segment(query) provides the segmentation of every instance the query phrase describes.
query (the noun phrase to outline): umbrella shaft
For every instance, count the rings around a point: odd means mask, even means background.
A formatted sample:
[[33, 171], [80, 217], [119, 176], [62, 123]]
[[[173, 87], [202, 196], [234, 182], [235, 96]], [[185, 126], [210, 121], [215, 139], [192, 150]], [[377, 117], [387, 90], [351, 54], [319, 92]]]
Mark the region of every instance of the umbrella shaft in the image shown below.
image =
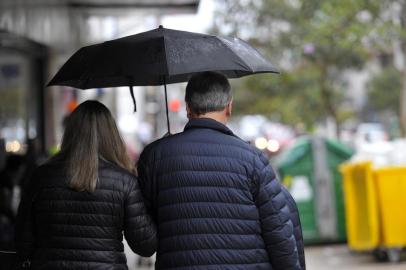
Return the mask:
[[164, 78], [164, 83], [165, 99], [166, 115], [167, 122], [168, 134], [168, 135], [171, 134], [170, 131], [170, 126], [169, 115], [168, 104], [167, 89], [165, 77]]

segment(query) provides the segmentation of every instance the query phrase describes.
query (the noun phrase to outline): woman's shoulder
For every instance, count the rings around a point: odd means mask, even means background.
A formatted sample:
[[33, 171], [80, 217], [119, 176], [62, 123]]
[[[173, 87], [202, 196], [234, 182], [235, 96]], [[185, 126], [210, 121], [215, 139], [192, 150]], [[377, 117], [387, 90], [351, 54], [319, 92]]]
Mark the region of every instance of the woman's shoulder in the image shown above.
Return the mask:
[[27, 176], [26, 183], [24, 188], [32, 188], [30, 189], [49, 187], [57, 187], [64, 186], [65, 181], [66, 177], [65, 166], [63, 163], [56, 163], [52, 160], [48, 160], [38, 166]]
[[63, 169], [66, 167], [66, 163], [62, 161], [56, 160], [51, 158], [46, 161], [38, 166], [36, 168], [33, 173], [33, 174], [37, 175], [52, 174], [60, 172], [58, 173], [60, 173], [64, 171]]
[[117, 180], [117, 178], [120, 179], [124, 181], [132, 181], [137, 180], [137, 179], [136, 175], [121, 167], [113, 163], [103, 159], [100, 159], [99, 164], [99, 175], [103, 177], [114, 178]]
[[128, 171], [113, 163], [109, 162], [105, 160], [100, 160], [99, 165], [99, 175], [98, 188], [107, 190], [111, 190], [118, 191], [126, 193], [130, 190], [133, 185], [137, 186], [137, 178], [135, 175]]

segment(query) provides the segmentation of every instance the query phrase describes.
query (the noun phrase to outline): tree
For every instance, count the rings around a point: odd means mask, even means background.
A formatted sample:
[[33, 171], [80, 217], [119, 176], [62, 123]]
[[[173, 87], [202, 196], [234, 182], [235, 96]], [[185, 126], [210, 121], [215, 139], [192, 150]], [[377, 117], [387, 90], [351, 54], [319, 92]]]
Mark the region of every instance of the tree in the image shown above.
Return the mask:
[[400, 97], [399, 114], [401, 134], [402, 137], [406, 137], [406, 1], [402, 0], [400, 1], [395, 1], [400, 7], [400, 23], [398, 27], [397, 35], [397, 40], [399, 41], [403, 60], [403, 64], [400, 69], [401, 75], [401, 79]]
[[[406, 0], [381, 0], [378, 6], [379, 11], [378, 18], [375, 22], [374, 30], [371, 35], [370, 44], [370, 48], [374, 55], [378, 56], [382, 55], [386, 56], [385, 59], [390, 59], [390, 55], [392, 61], [384, 61], [381, 65], [382, 71], [372, 78], [369, 89], [369, 105], [376, 108], [382, 112], [384, 108], [392, 111], [396, 108], [399, 122], [401, 136], [406, 137]], [[379, 90], [385, 93], [378, 93]]]
[[[246, 38], [259, 48], [282, 68], [283, 74], [276, 82], [271, 80], [267, 83], [257, 83], [255, 92], [251, 92], [255, 97], [255, 106], [261, 107], [265, 100], [271, 96], [274, 100], [268, 108], [268, 115], [282, 110], [283, 118], [290, 114], [295, 114], [297, 118], [311, 127], [313, 121], [319, 121], [329, 118], [333, 119], [336, 125], [337, 136], [342, 122], [350, 114], [347, 107], [343, 106], [346, 101], [344, 93], [346, 84], [344, 72], [350, 69], [361, 69], [369, 57], [369, 50], [366, 41], [374, 26], [373, 21], [379, 13], [380, 0], [333, 0], [329, 1], [313, 0], [255, 0], [239, 1], [225, 0], [220, 7], [220, 13], [217, 17], [216, 24], [217, 31], [226, 34], [233, 34]], [[249, 79], [242, 81], [243, 88], [252, 81], [256, 79]], [[287, 104], [296, 104], [297, 107], [288, 107]], [[275, 108], [278, 101], [282, 107]], [[269, 86], [272, 82], [277, 84], [273, 87]]]
[[368, 95], [368, 104], [371, 109], [376, 112], [382, 112], [389, 111], [395, 114], [399, 111], [399, 102], [401, 86], [401, 74], [398, 70], [393, 67], [389, 67], [384, 69], [375, 76], [369, 81], [367, 85]]
[[388, 66], [379, 71], [379, 72], [368, 81], [367, 86], [368, 102], [364, 109], [364, 117], [368, 117], [368, 120], [377, 120], [385, 125], [392, 137], [400, 137], [400, 127], [399, 114], [401, 86], [401, 72], [392, 66]]
[[277, 76], [273, 74], [250, 76], [245, 79], [239, 84], [233, 84], [233, 88], [238, 90], [236, 90], [234, 107], [236, 112], [243, 114], [263, 114], [274, 120], [283, 122], [294, 126], [302, 123], [308, 130], [312, 130], [317, 122], [321, 120], [321, 113], [319, 109], [321, 102], [320, 97], [314, 89], [316, 87], [314, 76], [318, 76], [316, 72], [305, 68], [302, 69], [298, 68], [293, 72], [284, 72]]

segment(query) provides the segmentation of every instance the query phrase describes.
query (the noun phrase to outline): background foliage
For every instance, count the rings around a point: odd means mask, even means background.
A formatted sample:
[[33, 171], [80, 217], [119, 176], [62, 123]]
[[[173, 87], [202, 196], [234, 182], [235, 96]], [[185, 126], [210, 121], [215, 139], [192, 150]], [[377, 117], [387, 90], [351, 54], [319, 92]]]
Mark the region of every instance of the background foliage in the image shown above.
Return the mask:
[[376, 0], [251, 0], [241, 1], [225, 0], [220, 2], [213, 32], [225, 35], [236, 35], [245, 39], [258, 48], [271, 59], [273, 63], [281, 68], [281, 75], [258, 75], [234, 81], [236, 112], [241, 114], [252, 113], [262, 113], [273, 119], [294, 125], [300, 123], [304, 124], [307, 130], [312, 130], [314, 126], [329, 119], [333, 120], [337, 128], [337, 135], [343, 122], [357, 116], [361, 117], [370, 114], [360, 114], [366, 109], [355, 107], [348, 92], [348, 72], [363, 70], [368, 70], [371, 78], [367, 84], [368, 102], [366, 108], [377, 112], [389, 110], [398, 113], [402, 87], [401, 70], [395, 68], [391, 58], [386, 66], [381, 65], [382, 55], [393, 55], [393, 42], [398, 41], [403, 44], [405, 32], [400, 19], [396, 21], [397, 16], [401, 19], [406, 1]]

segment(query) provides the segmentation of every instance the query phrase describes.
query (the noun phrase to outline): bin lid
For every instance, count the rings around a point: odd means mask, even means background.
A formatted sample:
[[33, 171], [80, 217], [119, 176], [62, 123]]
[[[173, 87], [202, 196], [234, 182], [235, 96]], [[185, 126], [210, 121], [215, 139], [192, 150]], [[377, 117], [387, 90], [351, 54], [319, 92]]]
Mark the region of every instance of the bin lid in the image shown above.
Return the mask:
[[[312, 151], [311, 144], [314, 136], [304, 136], [298, 138], [293, 145], [283, 151], [275, 160], [275, 165], [280, 169], [294, 165], [306, 155], [312, 155]], [[325, 139], [326, 147], [329, 155], [333, 154], [340, 157], [344, 160], [349, 159], [353, 154], [352, 149], [337, 140], [331, 139]]]
[[349, 159], [353, 154], [354, 153], [352, 149], [348, 146], [344, 144], [337, 140], [331, 139], [326, 139], [326, 143], [327, 151], [336, 155], [346, 160], [347, 159]]
[[301, 159], [306, 155], [311, 153], [311, 137], [308, 136], [298, 137], [293, 145], [284, 150], [275, 160], [275, 163], [276, 167], [281, 168], [288, 167], [294, 165], [297, 161]]

